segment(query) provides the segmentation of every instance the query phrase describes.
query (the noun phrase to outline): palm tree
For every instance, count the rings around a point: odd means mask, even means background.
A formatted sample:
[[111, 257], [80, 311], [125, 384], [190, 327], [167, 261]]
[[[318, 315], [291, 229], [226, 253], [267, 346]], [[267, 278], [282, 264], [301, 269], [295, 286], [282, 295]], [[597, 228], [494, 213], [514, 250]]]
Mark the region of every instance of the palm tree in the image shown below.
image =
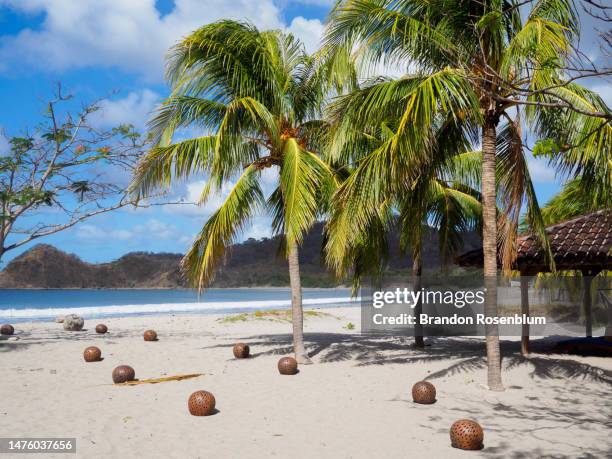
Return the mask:
[[[514, 0], [340, 0], [332, 11], [325, 39], [325, 52], [333, 61], [335, 51], [344, 56], [348, 50], [353, 53], [354, 61], [372, 66], [381, 63], [402, 63], [413, 70], [412, 74], [396, 81], [380, 81], [355, 95], [353, 107], [346, 107], [335, 150], [340, 151], [353, 140], [350, 133], [354, 127], [391, 118], [400, 120], [392, 142], [368, 164], [370, 177], [376, 171], [389, 185], [367, 188], [368, 199], [375, 203], [386, 192], [406, 161], [427, 163], [433, 136], [430, 127], [439, 113], [447, 113], [480, 132], [480, 147], [482, 151], [482, 188], [484, 274], [486, 286], [485, 313], [490, 316], [497, 316], [497, 254], [500, 241], [505, 268], [510, 266], [524, 195], [534, 195], [523, 155], [521, 130], [526, 121], [541, 138], [554, 138], [567, 147], [562, 163], [571, 157], [586, 170], [597, 170], [595, 166], [602, 163], [602, 147], [611, 143], [612, 126], [604, 119], [584, 115], [610, 111], [600, 98], [567, 77], [566, 71], [575, 55], [573, 46], [579, 34], [578, 18], [574, 3], [568, 0], [541, 0], [530, 2]], [[488, 328], [486, 337], [488, 385], [491, 390], [503, 390], [501, 375], [501, 359], [497, 327]], [[498, 233], [496, 179], [497, 161], [501, 154], [517, 158], [516, 167], [507, 162], [506, 191], [501, 200], [506, 213], [500, 217], [502, 231]], [[550, 256], [550, 252], [536, 200], [531, 200], [527, 216]], [[368, 211], [364, 210], [355, 220], [365, 224]], [[420, 168], [415, 168], [414, 175], [418, 176]], [[334, 63], [336, 70], [342, 65]]]
[[[447, 152], [445, 147], [456, 146], [456, 142], [445, 140], [440, 136], [448, 135], [448, 129], [442, 129], [437, 137], [439, 149], [435, 153], [435, 158], [412, 185], [410, 189], [406, 189], [399, 197], [398, 207], [402, 229], [401, 234], [403, 246], [411, 249], [413, 262], [412, 271], [412, 285], [415, 292], [420, 291], [422, 286], [423, 259], [422, 255], [423, 241], [423, 228], [432, 227], [438, 230], [439, 250], [443, 257], [443, 262], [447, 262], [450, 256], [457, 255], [462, 246], [462, 236], [467, 232], [481, 227], [482, 215], [479, 193], [472, 186], [480, 181], [476, 168], [481, 159], [481, 152], [467, 151], [460, 148]], [[424, 348], [423, 330], [421, 324], [415, 325], [415, 347]], [[420, 296], [414, 311], [415, 317], [420, 317], [422, 310], [422, 303]]]
[[[366, 227], [353, 226], [350, 218], [354, 198], [358, 198], [360, 177], [364, 170], [360, 165], [368, 163], [387, 142], [392, 142], [397, 123], [385, 122], [378, 128], [370, 127], [369, 132], [363, 133], [363, 143], [343, 156], [343, 160], [356, 164], [350, 176], [339, 188], [332, 202], [333, 211], [326, 230], [329, 235], [327, 243], [328, 262], [340, 278], [353, 273], [353, 290], [357, 289], [366, 275], [381, 279], [383, 275], [387, 256], [387, 241], [385, 236], [389, 229], [398, 226], [400, 235], [400, 246], [405, 251], [410, 251], [412, 256], [412, 286], [415, 291], [421, 290], [423, 236], [422, 231], [424, 227], [435, 227], [439, 233], [439, 249], [445, 261], [462, 247], [462, 234], [481, 226], [481, 207], [478, 193], [474, 187], [479, 181], [480, 152], [469, 151], [469, 142], [458, 125], [451, 118], [440, 122], [435, 135], [437, 148], [432, 153], [432, 160], [415, 181], [398, 181], [392, 195], [386, 195]], [[424, 347], [422, 327], [418, 323], [415, 327], [415, 347]], [[341, 116], [346, 99], [342, 97], [335, 105], [336, 115], [332, 104], [332, 120]], [[346, 229], [353, 233], [349, 239], [334, 237]], [[415, 316], [419, 316], [423, 308], [420, 300], [415, 307]], [[406, 164], [406, 170], [411, 170], [411, 164]]]
[[[310, 363], [304, 347], [302, 299], [299, 264], [299, 247], [305, 234], [323, 210], [336, 185], [333, 173], [317, 154], [325, 123], [318, 119], [325, 95], [314, 60], [306, 54], [303, 45], [291, 35], [275, 31], [260, 31], [250, 24], [226, 20], [201, 27], [173, 47], [168, 57], [167, 76], [173, 92], [160, 107], [150, 124], [154, 148], [143, 158], [131, 187], [138, 196], [146, 196], [154, 188], [168, 186], [173, 180], [184, 179], [194, 174], [208, 174], [208, 180], [201, 196], [202, 204], [213, 192], [219, 192], [227, 182], [234, 184], [225, 201], [207, 221], [183, 260], [182, 267], [191, 283], [201, 289], [209, 284], [229, 245], [234, 242], [251, 217], [257, 212], [266, 210], [273, 218], [273, 231], [283, 237], [290, 275], [294, 350], [299, 363]], [[276, 188], [266, 197], [260, 183], [262, 171], [269, 168], [276, 172]], [[186, 127], [199, 128], [205, 135], [171, 143], [175, 130]]]

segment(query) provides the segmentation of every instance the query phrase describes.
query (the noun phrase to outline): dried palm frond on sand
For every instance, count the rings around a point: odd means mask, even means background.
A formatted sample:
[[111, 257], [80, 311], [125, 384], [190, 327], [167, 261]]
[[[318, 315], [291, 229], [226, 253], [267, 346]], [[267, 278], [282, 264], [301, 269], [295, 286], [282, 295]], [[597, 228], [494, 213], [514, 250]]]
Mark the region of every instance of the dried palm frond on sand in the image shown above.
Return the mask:
[[129, 385], [154, 384], [171, 381], [179, 381], [187, 379], [195, 378], [204, 374], [200, 373], [197, 373], [195, 374], [191, 374], [171, 376], [167, 377], [138, 380], [128, 381], [123, 383], [113, 384], [118, 386]]

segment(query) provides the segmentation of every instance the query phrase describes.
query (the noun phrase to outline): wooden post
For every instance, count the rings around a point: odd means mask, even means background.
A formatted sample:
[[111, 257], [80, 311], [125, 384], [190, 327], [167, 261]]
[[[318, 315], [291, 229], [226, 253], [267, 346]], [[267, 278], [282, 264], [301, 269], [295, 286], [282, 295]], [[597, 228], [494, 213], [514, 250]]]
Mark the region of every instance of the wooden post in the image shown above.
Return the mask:
[[604, 339], [608, 341], [612, 341], [612, 298], [608, 298], [602, 291], [602, 296], [604, 301], [604, 305], [607, 306], [607, 324], [604, 335]]
[[585, 317], [586, 335], [587, 339], [592, 337], [592, 301], [591, 288], [593, 279], [598, 273], [599, 275], [600, 270], [582, 269], [583, 281], [583, 306]]
[[588, 275], [583, 277], [583, 306], [585, 317], [586, 337], [592, 337], [592, 307], [591, 288], [592, 278]]
[[[525, 272], [521, 272], [520, 278], [521, 298], [521, 313], [529, 317], [530, 312], [529, 301], [529, 278], [527, 277]], [[528, 323], [522, 323], [521, 350], [521, 354], [526, 357], [529, 354], [530, 328]]]

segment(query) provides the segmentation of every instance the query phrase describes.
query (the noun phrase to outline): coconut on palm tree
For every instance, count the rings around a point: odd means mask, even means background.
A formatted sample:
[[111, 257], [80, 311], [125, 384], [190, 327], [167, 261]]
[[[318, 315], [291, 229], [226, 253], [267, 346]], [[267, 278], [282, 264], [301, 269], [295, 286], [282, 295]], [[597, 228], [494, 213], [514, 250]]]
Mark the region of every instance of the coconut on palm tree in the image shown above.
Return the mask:
[[[336, 185], [333, 173], [319, 156], [319, 145], [325, 125], [319, 118], [325, 94], [313, 59], [307, 55], [303, 45], [291, 35], [276, 31], [260, 31], [250, 24], [226, 20], [207, 25], [195, 31], [173, 47], [168, 56], [167, 77], [173, 92], [158, 109], [150, 124], [154, 147], [142, 160], [132, 185], [133, 192], [144, 197], [153, 189], [196, 174], [206, 174], [207, 182], [201, 196], [201, 203], [231, 183], [231, 189], [224, 202], [207, 220], [182, 262], [183, 271], [194, 286], [201, 289], [209, 284], [228, 247], [257, 212], [266, 212], [272, 216], [273, 232], [283, 236], [285, 254], [288, 261], [291, 290], [294, 350], [299, 363], [309, 363], [303, 340], [303, 319], [299, 261], [299, 248], [305, 234], [320, 215]], [[267, 197], [262, 185], [262, 173], [267, 169], [274, 170], [274, 189]], [[201, 136], [174, 142], [176, 130], [187, 127], [202, 132]]]
[[[497, 297], [498, 243], [506, 267], [510, 267], [523, 200], [526, 194], [534, 196], [522, 147], [522, 128], [526, 123], [542, 138], [554, 138], [566, 150], [560, 162], [580, 163], [583, 170], [592, 170], [608, 161], [602, 154], [602, 146], [609, 145], [612, 128], [605, 119], [585, 115], [610, 111], [600, 97], [569, 79], [566, 69], [570, 67], [579, 33], [579, 24], [574, 2], [566, 0], [544, 0], [525, 2], [514, 0], [340, 0], [332, 11], [325, 39], [326, 54], [333, 60], [336, 52], [343, 57], [350, 50], [354, 62], [370, 65], [401, 63], [412, 73], [398, 80], [374, 82], [353, 96], [353, 108], [347, 108], [335, 141], [339, 152], [354, 140], [352, 133], [355, 127], [392, 118], [400, 120], [392, 141], [365, 165], [363, 201], [379, 202], [388, 189], [366, 185], [367, 179], [378, 175], [391, 184], [406, 162], [427, 164], [434, 137], [431, 127], [439, 114], [449, 114], [456, 120], [479, 132], [482, 155], [482, 188], [484, 274], [486, 285], [485, 314], [497, 316]], [[503, 390], [499, 339], [496, 327], [490, 327], [486, 338], [488, 386], [493, 390]], [[526, 214], [549, 255], [550, 251], [537, 202], [534, 198]], [[496, 171], [500, 154], [516, 160], [506, 162], [505, 193], [497, 193]], [[367, 225], [367, 210], [354, 219]], [[503, 204], [505, 213], [499, 215], [501, 227], [498, 232], [498, 203]], [[419, 174], [419, 167], [414, 169], [413, 181]], [[341, 64], [334, 62], [334, 68], [341, 69]]]

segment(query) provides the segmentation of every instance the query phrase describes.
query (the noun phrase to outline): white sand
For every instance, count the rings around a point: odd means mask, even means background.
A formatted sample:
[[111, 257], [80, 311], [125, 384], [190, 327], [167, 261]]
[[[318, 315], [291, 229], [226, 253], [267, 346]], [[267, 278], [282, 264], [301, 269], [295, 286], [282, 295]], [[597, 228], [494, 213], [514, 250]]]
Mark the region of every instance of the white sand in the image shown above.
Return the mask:
[[[448, 457], [486, 456], [491, 457], [604, 457], [612, 452], [610, 436], [612, 432], [612, 359], [535, 354], [529, 359], [519, 357], [517, 343], [503, 342], [506, 392], [494, 393], [483, 389], [485, 378], [482, 340], [436, 339], [423, 351], [410, 349], [411, 338], [375, 338], [359, 336], [359, 308], [327, 310], [341, 318], [310, 318], [306, 325], [309, 352], [314, 353], [314, 365], [303, 366], [297, 376], [280, 376], [276, 369], [277, 359], [291, 351], [290, 324], [267, 321], [219, 323], [216, 316], [159, 316], [105, 319], [111, 333], [104, 336], [94, 334], [95, 320], [86, 321], [87, 332], [63, 332], [61, 324], [45, 323], [18, 324], [18, 339], [0, 340], [1, 378], [0, 432], [2, 437], [77, 437], [77, 457], [175, 457], [252, 458], [256, 457], [341, 458]], [[481, 422], [485, 433], [485, 450], [467, 453], [450, 447], [448, 429], [454, 420], [467, 417]], [[111, 370], [120, 363], [133, 366], [139, 379], [200, 372], [205, 374], [197, 379], [129, 387], [112, 385]], [[193, 417], [187, 412], [188, 395], [202, 388], [216, 395], [218, 414], [208, 417]], [[438, 389], [438, 403], [428, 406], [411, 403], [411, 384], [428, 376]], [[234, 360], [230, 347], [238, 340], [249, 342], [254, 359]], [[84, 363], [81, 351], [90, 344], [102, 348], [103, 362]], [[141, 333], [150, 327], [158, 331], [160, 342], [143, 342]], [[356, 332], [342, 328], [350, 321], [357, 325]], [[538, 343], [542, 350], [550, 344]]]

